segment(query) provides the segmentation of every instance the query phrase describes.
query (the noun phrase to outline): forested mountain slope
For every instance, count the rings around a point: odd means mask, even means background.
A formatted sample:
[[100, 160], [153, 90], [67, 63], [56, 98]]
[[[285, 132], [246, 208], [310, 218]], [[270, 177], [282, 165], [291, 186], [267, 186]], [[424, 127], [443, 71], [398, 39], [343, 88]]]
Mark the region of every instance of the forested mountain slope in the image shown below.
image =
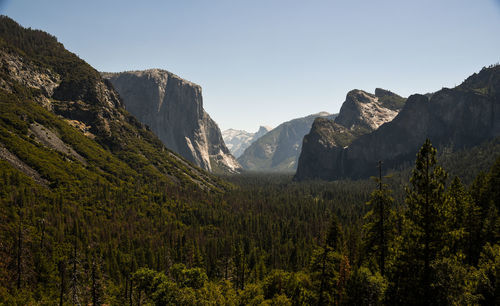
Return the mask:
[[0, 87], [2, 98], [1, 118], [2, 136], [1, 143], [3, 155], [16, 156], [6, 160], [10, 161], [16, 157], [27, 165], [18, 169], [31, 169], [38, 173], [53, 187], [66, 182], [52, 170], [59, 168], [68, 179], [77, 174], [73, 171], [62, 171], [66, 169], [81, 169], [85, 174], [81, 177], [88, 178], [98, 175], [111, 182], [143, 180], [154, 180], [159, 182], [185, 185], [196, 184], [203, 188], [216, 190], [221, 187], [218, 180], [166, 149], [154, 134], [125, 110], [118, 95], [107, 81], [103, 80], [98, 72], [89, 65], [67, 50], [53, 36], [41, 31], [23, 28], [7, 17], [0, 17]]

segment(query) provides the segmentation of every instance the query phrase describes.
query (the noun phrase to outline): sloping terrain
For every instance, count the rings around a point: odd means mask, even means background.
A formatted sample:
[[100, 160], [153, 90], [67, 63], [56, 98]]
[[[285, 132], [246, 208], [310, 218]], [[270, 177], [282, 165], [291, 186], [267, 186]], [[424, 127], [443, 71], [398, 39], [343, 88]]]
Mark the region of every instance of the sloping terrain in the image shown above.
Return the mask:
[[152, 132], [128, 113], [110, 83], [102, 79], [99, 73], [89, 65], [67, 50], [53, 36], [41, 31], [23, 28], [7, 17], [1, 17], [0, 22], [0, 129], [0, 144], [4, 149], [40, 174], [42, 179], [48, 181], [51, 187], [67, 184], [73, 186], [80, 180], [95, 180], [102, 178], [109, 182], [133, 182], [138, 179], [155, 181], [181, 186], [196, 185], [208, 190], [219, 190], [222, 185], [220, 181], [189, 163], [166, 148]]

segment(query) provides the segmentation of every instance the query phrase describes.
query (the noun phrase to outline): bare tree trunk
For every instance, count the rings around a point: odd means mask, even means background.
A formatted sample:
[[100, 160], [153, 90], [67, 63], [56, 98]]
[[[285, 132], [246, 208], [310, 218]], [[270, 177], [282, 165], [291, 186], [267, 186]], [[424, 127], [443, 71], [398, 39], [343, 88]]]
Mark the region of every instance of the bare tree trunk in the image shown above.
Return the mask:
[[96, 263], [94, 258], [91, 269], [91, 282], [92, 282], [91, 286], [92, 304], [95, 305], [93, 306], [98, 305], [97, 286], [97, 282], [96, 277], [97, 279]]
[[22, 264], [22, 218], [20, 215], [20, 218], [18, 230], [18, 235], [17, 244], [18, 248], [17, 257], [17, 289], [21, 289], [21, 284]]
[[77, 264], [77, 245], [76, 236], [74, 239], [73, 250], [72, 267], [71, 284], [71, 288], [72, 300], [73, 304], [78, 305], [80, 304], [78, 300], [78, 291]]
[[62, 259], [60, 262], [59, 260], [59, 264], [60, 280], [61, 278], [60, 284], [60, 288], [59, 305], [61, 306], [63, 305], [64, 291], [65, 291], [64, 289], [65, 277], [64, 279], [65, 273], [65, 263]]

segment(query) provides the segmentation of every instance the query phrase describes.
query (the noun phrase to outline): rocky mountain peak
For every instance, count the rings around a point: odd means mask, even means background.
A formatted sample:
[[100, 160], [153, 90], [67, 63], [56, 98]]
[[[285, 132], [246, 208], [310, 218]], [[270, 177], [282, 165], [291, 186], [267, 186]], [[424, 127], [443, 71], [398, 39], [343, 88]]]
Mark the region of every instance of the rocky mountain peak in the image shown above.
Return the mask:
[[259, 138], [267, 133], [272, 130], [272, 127], [266, 126], [260, 126], [259, 129], [254, 135], [255, 140]]
[[345, 102], [343, 103], [338, 116], [333, 121], [326, 118], [316, 118], [309, 133], [304, 136], [302, 150], [298, 162], [296, 177], [298, 179], [312, 178], [331, 179], [345, 174], [336, 172], [338, 162], [342, 152], [363, 135], [370, 133], [376, 130], [385, 123], [392, 121], [396, 116], [405, 103], [405, 99], [387, 90], [376, 88], [375, 95], [359, 89], [354, 89], [347, 93]]
[[365, 91], [357, 89], [356, 89], [349, 91], [346, 96], [346, 102], [363, 103], [370, 103], [374, 101], [377, 97], [374, 95]]
[[347, 95], [344, 103], [343, 103], [338, 116], [335, 120], [336, 123], [350, 129], [362, 129], [375, 130], [381, 125], [392, 120], [397, 115], [398, 111], [393, 109], [393, 107], [387, 107], [384, 102], [384, 98], [394, 96], [389, 94], [389, 91], [378, 90], [379, 96], [360, 90], [356, 89], [350, 91]]
[[491, 65], [491, 66], [487, 68], [483, 68], [479, 73], [474, 73], [464, 81], [461, 85], [456, 88], [466, 90], [473, 90], [479, 93], [492, 96], [496, 95], [498, 97], [500, 94], [500, 64]]
[[[404, 105], [398, 115], [385, 124], [379, 128], [366, 133], [361, 137], [352, 137], [350, 143], [343, 147], [339, 145], [339, 135], [347, 135], [331, 123], [318, 121], [309, 134], [304, 139], [304, 145], [299, 161], [296, 179], [320, 178], [330, 180], [342, 178], [355, 178], [368, 177], [375, 174], [375, 166], [378, 160], [384, 161], [386, 169], [397, 168], [413, 160], [419, 147], [428, 137], [437, 148], [445, 146], [455, 149], [470, 147], [499, 136], [500, 132], [500, 90], [500, 66], [494, 66], [484, 69], [468, 78], [459, 86], [452, 88], [444, 88], [430, 95], [413, 94], [404, 103], [398, 95], [391, 95], [381, 90], [376, 91], [373, 109], [385, 108], [391, 111], [400, 105]], [[367, 105], [353, 99], [360, 94], [352, 94], [349, 103], [346, 107], [352, 114], [361, 109], [360, 105]], [[385, 110], [385, 114], [392, 114]]]
[[254, 142], [267, 133], [273, 129], [270, 127], [264, 126], [260, 126], [258, 131], [256, 133], [252, 133], [242, 130], [229, 129], [222, 132], [223, 139], [228, 148], [231, 152], [236, 158], [240, 157], [247, 148]]

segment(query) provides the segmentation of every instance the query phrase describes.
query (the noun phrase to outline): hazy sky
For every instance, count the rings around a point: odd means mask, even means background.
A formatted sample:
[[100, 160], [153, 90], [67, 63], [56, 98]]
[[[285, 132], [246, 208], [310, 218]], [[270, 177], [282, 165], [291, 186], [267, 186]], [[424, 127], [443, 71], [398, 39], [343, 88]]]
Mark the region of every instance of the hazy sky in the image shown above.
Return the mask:
[[416, 1], [394, 0], [381, 1], [332, 0], [328, 1], [304, 0], [215, 0], [135, 1], [87, 0], [83, 1], [63, 0], [0, 0], [0, 11], [25, 26], [44, 30], [54, 35], [70, 50], [101, 71], [118, 71], [157, 68], [166, 69], [203, 87], [204, 107], [221, 129], [233, 128], [256, 131], [259, 125], [275, 126], [285, 121], [321, 111], [338, 112], [347, 92], [355, 88], [373, 92], [376, 87], [386, 88], [405, 96], [415, 93], [424, 93], [458, 85], [469, 75], [483, 67], [500, 61], [500, 0], [422, 0]]

